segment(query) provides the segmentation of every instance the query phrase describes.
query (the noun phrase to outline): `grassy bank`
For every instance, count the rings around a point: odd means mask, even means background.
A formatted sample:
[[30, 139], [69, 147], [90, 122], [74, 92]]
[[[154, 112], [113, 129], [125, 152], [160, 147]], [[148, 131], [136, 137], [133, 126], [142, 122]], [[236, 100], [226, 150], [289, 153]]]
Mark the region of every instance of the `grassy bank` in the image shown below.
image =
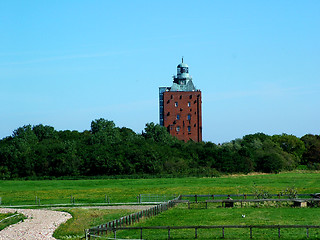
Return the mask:
[[30, 181], [0, 181], [0, 196], [2, 199], [2, 205], [34, 204], [40, 200], [41, 204], [70, 203], [73, 197], [76, 203], [90, 203], [105, 202], [105, 196], [107, 195], [111, 203], [120, 202], [137, 202], [137, 195], [142, 194], [232, 194], [252, 193], [256, 187], [261, 187], [265, 190], [271, 193], [278, 193], [288, 187], [295, 187], [299, 193], [312, 193], [320, 191], [320, 174], [317, 172], [288, 172], [279, 174], [247, 175], [224, 176], [217, 178], [197, 178], [193, 177], [187, 178], [168, 178], [146, 179], [110, 179], [88, 180], [52, 180]]
[[90, 209], [78, 208], [67, 208], [65, 209], [61, 209], [61, 211], [69, 212], [73, 216], [66, 223], [61, 225], [54, 233], [54, 237], [58, 239], [71, 239], [75, 240], [79, 239], [83, 239], [84, 235], [84, 229], [96, 226], [121, 217], [135, 212], [131, 210], [107, 209], [94, 209], [88, 208]]
[[7, 213], [5, 214], [0, 214], [0, 231], [7, 227], [8, 226], [17, 223], [27, 218], [25, 216], [21, 214], [11, 213]]

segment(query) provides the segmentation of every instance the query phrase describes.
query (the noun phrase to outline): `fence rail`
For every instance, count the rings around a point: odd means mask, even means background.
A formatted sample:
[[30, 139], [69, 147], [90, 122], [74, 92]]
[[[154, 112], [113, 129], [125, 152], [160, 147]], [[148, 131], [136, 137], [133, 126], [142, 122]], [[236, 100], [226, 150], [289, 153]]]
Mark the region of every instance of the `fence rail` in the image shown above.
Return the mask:
[[116, 239], [116, 237], [117, 231], [122, 230], [140, 230], [140, 239], [143, 239], [143, 230], [168, 230], [168, 239], [171, 239], [170, 230], [179, 229], [193, 229], [195, 230], [195, 234], [194, 236], [196, 240], [198, 237], [198, 229], [221, 229], [222, 231], [222, 238], [226, 237], [225, 236], [225, 229], [249, 229], [250, 238], [252, 239], [253, 237], [253, 229], [278, 229], [278, 238], [282, 237], [281, 236], [281, 229], [306, 229], [306, 237], [309, 238], [309, 229], [315, 228], [319, 229], [320, 227], [320, 226], [316, 225], [246, 225], [223, 225], [205, 226], [202, 225], [198, 226], [157, 226], [135, 227], [114, 227], [102, 229], [105, 231], [110, 230], [108, 231], [112, 231], [114, 235], [114, 239]]
[[[181, 199], [186, 198], [194, 198], [196, 203], [197, 201], [198, 203], [199, 198], [210, 198], [213, 200], [217, 198], [232, 198], [230, 197], [237, 198], [243, 198], [241, 199], [254, 198], [262, 199], [265, 197], [263, 196], [259, 196], [256, 194], [248, 194], [242, 193], [244, 194], [194, 194], [180, 195], [181, 197]], [[275, 197], [279, 199], [284, 197], [292, 199], [299, 198], [312, 198], [313, 194], [307, 194], [309, 193], [301, 194], [294, 194], [296, 195], [288, 194], [284, 194], [278, 193], [280, 194], [268, 194], [267, 196], [268, 198], [273, 197]]]
[[86, 239], [90, 239], [90, 236], [103, 235], [104, 233], [106, 234], [111, 230], [134, 224], [134, 223], [138, 222], [143, 218], [148, 218], [156, 215], [171, 208], [176, 204], [174, 200], [180, 199], [180, 195], [176, 199], [163, 203], [157, 205], [146, 210], [143, 210], [139, 212], [128, 215], [119, 219], [114, 220], [98, 226], [88, 229], [85, 230], [85, 233]]

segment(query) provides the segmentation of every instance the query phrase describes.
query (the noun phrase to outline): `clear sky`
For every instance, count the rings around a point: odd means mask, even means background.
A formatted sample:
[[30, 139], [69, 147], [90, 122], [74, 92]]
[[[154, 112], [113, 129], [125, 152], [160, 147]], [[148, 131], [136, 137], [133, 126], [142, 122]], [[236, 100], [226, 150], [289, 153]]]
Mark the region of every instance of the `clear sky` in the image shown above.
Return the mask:
[[57, 130], [89, 130], [91, 121], [98, 118], [113, 120], [117, 126], [130, 128], [140, 134], [147, 122], [159, 123], [158, 86], [172, 86], [172, 77], [183, 55], [195, 85], [202, 91], [203, 109], [203, 140], [221, 144], [251, 133], [262, 132], [270, 135], [286, 133], [300, 137], [308, 133], [320, 135], [320, 0], [270, 0], [172, 1], [160, 1], [54, 0], [1, 0], [0, 8], [0, 139], [12, 134], [12, 130], [27, 124], [41, 124], [53, 126]]

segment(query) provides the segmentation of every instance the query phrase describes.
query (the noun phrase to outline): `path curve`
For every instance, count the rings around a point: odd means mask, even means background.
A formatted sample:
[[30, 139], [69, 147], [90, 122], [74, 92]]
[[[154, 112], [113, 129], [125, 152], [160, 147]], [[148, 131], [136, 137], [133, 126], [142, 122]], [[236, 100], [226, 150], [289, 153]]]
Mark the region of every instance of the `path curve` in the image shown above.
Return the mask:
[[52, 236], [57, 227], [61, 224], [65, 222], [72, 217], [69, 213], [48, 210], [28, 209], [10, 209], [0, 208], [0, 213], [17, 212], [24, 215], [29, 219], [25, 219], [24, 221], [17, 224], [11, 225], [0, 232], [0, 240], [53, 240], [56, 239]]

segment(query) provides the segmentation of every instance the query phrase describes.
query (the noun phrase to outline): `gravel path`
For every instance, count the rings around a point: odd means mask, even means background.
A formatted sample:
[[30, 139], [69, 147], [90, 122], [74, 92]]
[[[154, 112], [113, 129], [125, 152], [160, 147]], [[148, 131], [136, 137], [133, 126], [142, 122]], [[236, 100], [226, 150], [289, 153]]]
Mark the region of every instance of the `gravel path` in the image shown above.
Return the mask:
[[57, 227], [61, 224], [67, 221], [72, 216], [68, 213], [61, 212], [55, 211], [46, 210], [24, 209], [8, 209], [0, 208], [0, 213], [15, 212], [21, 213], [27, 217], [24, 221], [14, 225], [12, 225], [1, 231], [0, 232], [0, 240], [51, 240], [56, 239], [51, 236]]
[[[21, 213], [27, 217], [24, 221], [14, 225], [12, 225], [1, 231], [0, 232], [0, 240], [55, 240], [52, 236], [57, 227], [61, 224], [67, 221], [72, 216], [68, 213], [48, 210], [30, 209], [12, 209], [0, 208], [0, 213], [16, 212]], [[121, 206], [87, 207], [82, 207], [85, 208], [114, 209], [127, 209], [144, 210], [153, 206], [151, 205], [119, 205]], [[58, 207], [53, 209], [59, 209]]]

